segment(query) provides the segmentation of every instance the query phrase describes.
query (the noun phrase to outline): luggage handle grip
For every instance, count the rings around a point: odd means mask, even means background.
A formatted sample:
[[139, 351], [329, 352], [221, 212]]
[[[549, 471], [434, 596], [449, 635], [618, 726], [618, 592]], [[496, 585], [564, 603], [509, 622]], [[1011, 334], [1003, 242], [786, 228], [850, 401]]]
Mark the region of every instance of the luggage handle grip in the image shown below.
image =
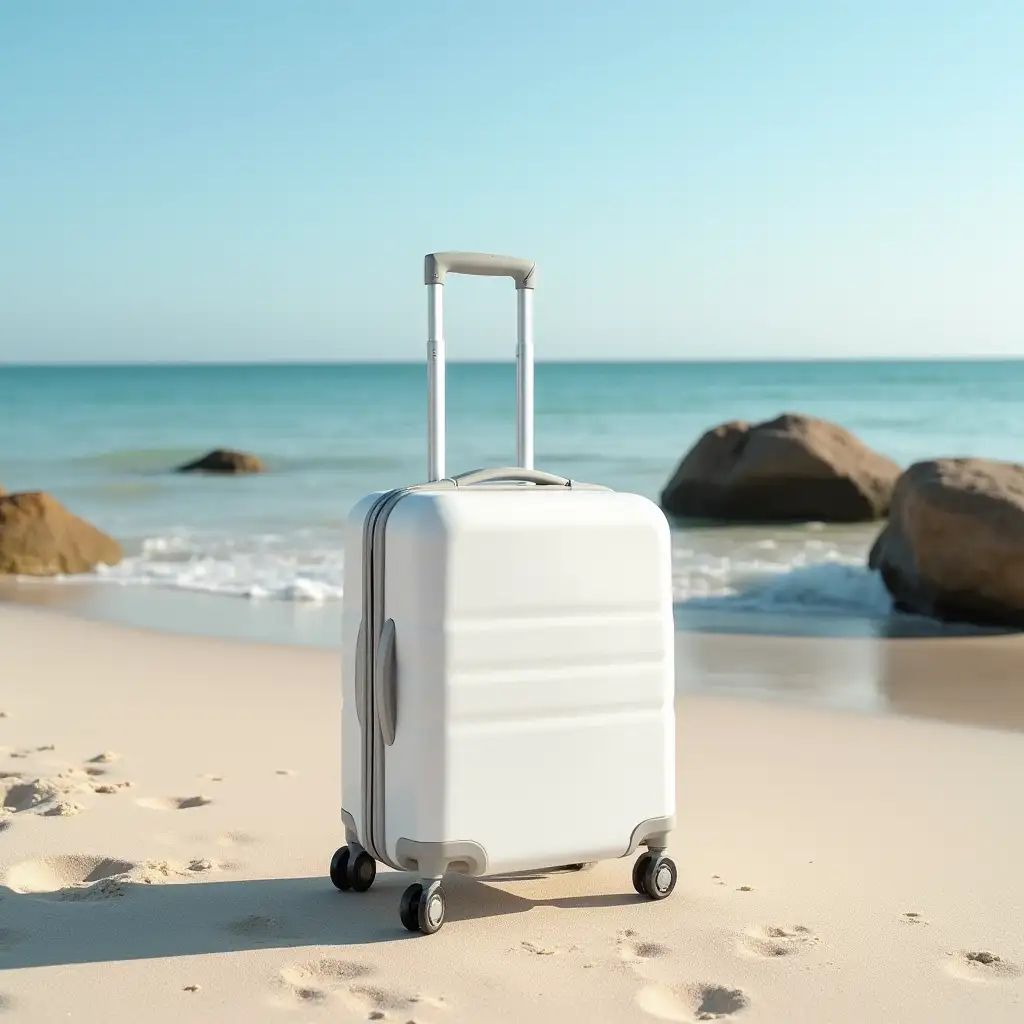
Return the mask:
[[536, 264], [532, 260], [501, 255], [471, 252], [440, 252], [426, 255], [424, 265], [424, 284], [429, 285], [444, 285], [446, 273], [453, 273], [478, 276], [491, 276], [510, 277], [515, 281], [517, 289], [535, 289]]
[[552, 486], [572, 487], [572, 483], [569, 479], [544, 471], [519, 467], [500, 467], [479, 469], [462, 473], [449, 478], [455, 482], [457, 486], [471, 485], [479, 483], [498, 481], [519, 481]]

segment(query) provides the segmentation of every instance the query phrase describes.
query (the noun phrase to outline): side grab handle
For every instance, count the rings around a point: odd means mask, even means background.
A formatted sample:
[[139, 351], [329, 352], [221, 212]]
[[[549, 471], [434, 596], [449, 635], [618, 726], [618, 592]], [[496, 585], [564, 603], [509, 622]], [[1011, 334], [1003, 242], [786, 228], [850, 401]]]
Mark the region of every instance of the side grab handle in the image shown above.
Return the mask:
[[389, 618], [382, 627], [374, 668], [374, 694], [378, 721], [384, 742], [388, 747], [395, 742], [397, 723], [397, 668], [395, 652], [395, 625], [393, 619]]

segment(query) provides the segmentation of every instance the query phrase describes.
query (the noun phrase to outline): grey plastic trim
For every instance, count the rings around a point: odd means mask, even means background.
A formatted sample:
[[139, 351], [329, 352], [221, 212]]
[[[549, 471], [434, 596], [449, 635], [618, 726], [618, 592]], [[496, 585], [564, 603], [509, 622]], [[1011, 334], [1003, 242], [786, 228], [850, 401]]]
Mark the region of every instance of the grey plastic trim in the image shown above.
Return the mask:
[[394, 620], [389, 618], [383, 625], [377, 652], [374, 673], [375, 701], [377, 707], [378, 721], [385, 746], [390, 746], [394, 744], [397, 727], [397, 677], [396, 654], [396, 634]]
[[356, 713], [358, 721], [361, 727], [363, 723], [363, 708], [365, 701], [365, 618], [361, 618], [356, 641], [355, 664], [354, 668], [355, 674], [354, 684]]
[[648, 819], [638, 824], [633, 831], [627, 848], [621, 857], [627, 857], [634, 853], [640, 845], [646, 845], [652, 849], [664, 850], [667, 846], [667, 838], [676, 825], [676, 815], [671, 816]]
[[345, 832], [346, 842], [350, 845], [354, 843], [362, 845], [359, 841], [358, 830], [353, 815], [344, 808], [341, 808], [341, 817]]
[[449, 871], [475, 876], [486, 874], [488, 861], [485, 849], [480, 845], [471, 841], [433, 842], [421, 842], [400, 838], [396, 841], [396, 855], [401, 869], [417, 872], [423, 877], [429, 878], [440, 877]]
[[532, 260], [508, 256], [483, 253], [450, 251], [427, 254], [424, 263], [424, 281], [425, 285], [444, 284], [446, 273], [453, 273], [478, 276], [492, 276], [511, 277], [515, 282], [517, 289], [534, 289], [536, 284], [536, 263]]

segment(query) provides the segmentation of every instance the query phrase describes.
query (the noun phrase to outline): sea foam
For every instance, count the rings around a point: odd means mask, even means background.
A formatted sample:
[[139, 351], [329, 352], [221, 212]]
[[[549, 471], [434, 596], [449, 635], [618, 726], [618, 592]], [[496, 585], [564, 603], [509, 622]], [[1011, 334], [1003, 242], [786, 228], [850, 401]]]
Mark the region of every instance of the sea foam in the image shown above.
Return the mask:
[[[864, 554], [858, 546], [834, 542], [809, 530], [798, 539], [752, 538], [743, 543], [717, 543], [715, 551], [697, 538], [676, 535], [672, 553], [673, 595], [677, 603], [700, 609], [881, 617], [891, 611], [891, 601], [877, 573], [867, 570]], [[338, 601], [343, 595], [344, 554], [336, 531], [305, 530], [287, 534], [232, 536], [179, 530], [146, 539], [117, 566], [103, 567], [85, 579], [127, 586], [152, 586], [250, 599], [320, 604]]]

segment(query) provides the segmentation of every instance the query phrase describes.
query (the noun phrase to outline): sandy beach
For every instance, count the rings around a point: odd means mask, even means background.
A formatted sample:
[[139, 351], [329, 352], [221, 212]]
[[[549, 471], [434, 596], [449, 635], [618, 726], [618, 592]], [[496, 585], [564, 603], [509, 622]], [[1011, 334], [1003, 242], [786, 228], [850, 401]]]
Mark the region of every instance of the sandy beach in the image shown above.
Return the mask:
[[[1011, 818], [1024, 765], [1022, 719], [993, 709], [1009, 728], [951, 724], [957, 713], [950, 672], [971, 673], [960, 682], [1004, 701], [1018, 646], [1009, 638], [875, 641], [902, 703], [902, 715], [829, 711], [682, 692], [678, 701], [679, 827], [671, 847], [681, 874], [675, 893], [661, 904], [640, 899], [631, 890], [628, 861], [607, 862], [580, 874], [557, 871], [518, 878], [449, 881], [449, 922], [435, 937], [409, 936], [396, 916], [405, 877], [383, 870], [368, 894], [338, 893], [326, 878], [328, 858], [339, 843], [339, 660], [333, 652], [166, 635], [66, 617], [53, 611], [0, 606], [0, 764], [5, 810], [0, 823], [0, 1007], [11, 1020], [387, 1020], [396, 1022], [730, 1020], [762, 1023], [1020, 1021], [1024, 991], [1024, 830]], [[744, 659], [809, 664], [807, 641], [704, 636], [699, 639], [708, 665], [741, 642]], [[818, 640], [841, 658], [844, 640]]]

